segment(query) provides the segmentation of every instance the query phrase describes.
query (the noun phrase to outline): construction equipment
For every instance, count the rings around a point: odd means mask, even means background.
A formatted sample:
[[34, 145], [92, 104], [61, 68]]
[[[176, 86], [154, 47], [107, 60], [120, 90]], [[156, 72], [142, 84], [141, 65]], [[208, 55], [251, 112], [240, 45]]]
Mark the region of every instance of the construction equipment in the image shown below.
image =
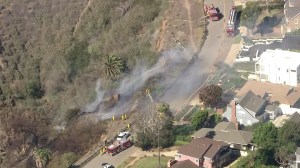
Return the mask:
[[228, 19], [226, 31], [228, 37], [234, 37], [235, 34], [236, 22], [237, 13], [236, 8], [235, 6], [232, 6], [232, 9], [230, 11], [229, 19]]
[[128, 148], [132, 146], [134, 144], [130, 141], [132, 140], [126, 139], [122, 140], [117, 140], [107, 148], [107, 153], [112, 155], [113, 156]]
[[217, 11], [217, 7], [216, 9], [213, 4], [209, 5], [204, 5], [204, 11], [207, 16], [209, 16], [210, 20], [214, 21], [218, 21], [220, 19], [220, 15], [218, 9]]

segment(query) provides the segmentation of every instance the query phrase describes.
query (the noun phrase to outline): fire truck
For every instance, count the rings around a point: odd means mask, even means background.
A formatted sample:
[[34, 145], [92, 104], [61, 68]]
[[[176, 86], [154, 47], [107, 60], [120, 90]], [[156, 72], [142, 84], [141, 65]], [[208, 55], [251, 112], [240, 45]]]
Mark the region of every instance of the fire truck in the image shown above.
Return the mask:
[[215, 8], [213, 4], [209, 5], [204, 5], [204, 11], [207, 16], [209, 16], [210, 20], [214, 21], [218, 21], [220, 19], [218, 10]]
[[112, 155], [113, 156], [128, 148], [132, 146], [134, 144], [130, 141], [132, 140], [126, 139], [122, 139], [124, 140], [116, 140], [114, 143], [107, 147], [107, 151], [106, 151], [107, 153]]
[[230, 13], [227, 25], [226, 32], [228, 37], [234, 37], [235, 33], [235, 26], [237, 13], [236, 8], [234, 5], [230, 11]]

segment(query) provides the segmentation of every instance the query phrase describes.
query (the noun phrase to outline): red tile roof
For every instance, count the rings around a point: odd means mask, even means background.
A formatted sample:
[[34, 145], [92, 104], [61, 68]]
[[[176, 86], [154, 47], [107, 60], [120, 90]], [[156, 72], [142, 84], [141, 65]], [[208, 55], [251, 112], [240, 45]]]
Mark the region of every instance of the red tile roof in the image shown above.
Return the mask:
[[220, 141], [218, 141], [204, 137], [201, 138], [193, 139], [191, 143], [183, 146], [179, 149], [178, 153], [181, 154], [182, 154], [196, 158], [203, 158], [201, 157], [213, 158], [218, 152], [221, 148], [221, 147], [228, 146], [228, 144], [224, 142]]

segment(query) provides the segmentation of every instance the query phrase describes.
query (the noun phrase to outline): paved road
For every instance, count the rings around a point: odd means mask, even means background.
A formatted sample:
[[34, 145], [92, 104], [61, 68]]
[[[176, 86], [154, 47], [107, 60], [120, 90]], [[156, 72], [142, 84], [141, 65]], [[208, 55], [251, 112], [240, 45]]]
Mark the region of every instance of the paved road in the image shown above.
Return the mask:
[[[174, 112], [179, 110], [190, 96], [204, 83], [208, 76], [212, 68], [218, 57], [222, 58], [225, 55], [227, 55], [227, 51], [231, 45], [232, 39], [228, 39], [224, 34], [224, 18], [228, 18], [227, 14], [233, 4], [232, 0], [227, 0], [222, 1], [218, 0], [210, 0], [209, 3], [213, 3], [217, 8], [218, 6], [220, 10], [224, 15], [224, 2], [226, 1], [226, 12], [224, 17], [222, 20], [215, 22], [211, 22], [208, 26], [208, 30], [209, 32], [203, 48], [194, 63], [189, 66], [178, 78], [178, 79], [166, 93], [161, 99], [169, 103], [171, 108]], [[97, 168], [101, 167], [101, 164], [105, 162], [118, 166], [123, 162], [130, 156], [139, 149], [135, 147], [131, 147], [115, 156], [103, 155], [99, 155], [92, 160], [83, 167], [86, 168]], [[226, 46], [224, 44], [222, 38], [226, 42]]]
[[186, 71], [185, 71], [179, 76], [177, 80], [161, 99], [169, 104], [172, 111], [176, 113], [183, 107], [186, 101], [206, 80], [216, 60], [223, 61], [224, 57], [227, 53], [231, 45], [233, 40], [226, 37], [224, 28], [225, 26], [224, 17], [227, 21], [229, 11], [233, 5], [232, 0], [211, 0], [206, 2], [210, 4], [214, 4], [214, 6], [219, 8], [221, 13], [225, 15], [220, 21], [214, 22], [210, 22], [207, 28], [208, 30], [208, 35], [203, 47], [197, 58], [194, 63], [189, 66]]
[[138, 150], [139, 148], [133, 146], [129, 148], [114, 156], [111, 156], [107, 154], [102, 155], [100, 154], [93, 159], [84, 166], [84, 168], [101, 168], [102, 163], [107, 163], [111, 164], [116, 167], [122, 163]]

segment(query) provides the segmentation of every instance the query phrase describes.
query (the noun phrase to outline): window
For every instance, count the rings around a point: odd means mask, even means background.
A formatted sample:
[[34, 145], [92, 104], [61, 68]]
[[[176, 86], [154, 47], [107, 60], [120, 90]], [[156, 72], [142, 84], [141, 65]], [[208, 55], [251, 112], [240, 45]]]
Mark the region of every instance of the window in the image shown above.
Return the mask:
[[268, 75], [264, 74], [261, 74], [261, 79], [264, 80], [268, 80]]
[[291, 72], [296, 72], [296, 70], [291, 70]]
[[205, 156], [205, 162], [211, 162], [211, 158], [206, 158]]
[[294, 22], [296, 24], [298, 24], [298, 19], [295, 19]]

